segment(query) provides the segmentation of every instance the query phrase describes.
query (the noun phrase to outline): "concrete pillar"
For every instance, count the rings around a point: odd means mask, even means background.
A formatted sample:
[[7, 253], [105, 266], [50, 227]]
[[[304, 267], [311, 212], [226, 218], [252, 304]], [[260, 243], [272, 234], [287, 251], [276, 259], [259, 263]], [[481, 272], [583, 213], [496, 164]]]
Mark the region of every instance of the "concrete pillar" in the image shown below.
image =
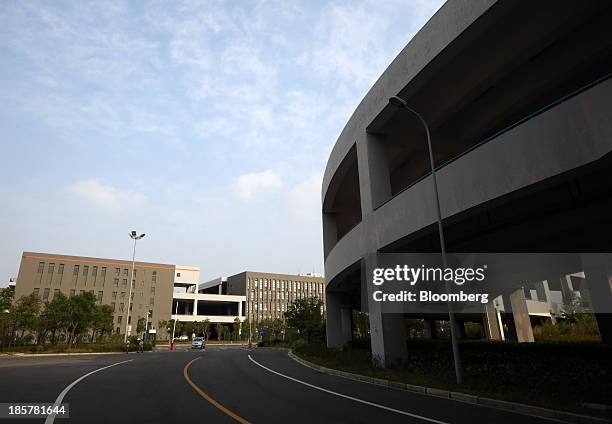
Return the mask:
[[609, 255], [603, 255], [596, 261], [591, 258], [590, 254], [588, 258], [583, 259], [584, 272], [591, 297], [591, 305], [597, 321], [601, 338], [603, 342], [612, 343], [612, 259], [606, 257]]
[[465, 328], [464, 321], [461, 320], [456, 317], [455, 322], [455, 334], [457, 334], [459, 339], [465, 339]]
[[435, 339], [437, 338], [436, 329], [436, 321], [433, 319], [424, 319], [423, 322], [423, 334], [424, 338], [429, 339]]
[[330, 348], [341, 348], [351, 339], [351, 333], [346, 331], [346, 302], [342, 293], [325, 291], [327, 312], [326, 317], [326, 328], [327, 346]]
[[549, 285], [547, 281], [542, 281], [534, 284], [535, 290], [537, 294], [538, 301], [542, 301], [545, 302], [550, 303], [550, 292]]
[[501, 322], [499, 312], [495, 306], [493, 302], [488, 302], [485, 307], [485, 311], [483, 315], [483, 326], [485, 334], [485, 338], [488, 340], [494, 340], [503, 341], [503, 331], [501, 326]]
[[341, 306], [340, 310], [341, 326], [342, 339], [343, 339], [345, 343], [352, 340], [352, 306]]
[[382, 302], [375, 302], [372, 297], [373, 293], [377, 287], [367, 282], [366, 275], [370, 275], [377, 266], [376, 255], [370, 255], [364, 262], [365, 272], [362, 272], [362, 285], [367, 285], [367, 293], [372, 355], [378, 365], [385, 367], [397, 365], [407, 359], [406, 332], [405, 323], [403, 314], [391, 314], [383, 313], [382, 308]]
[[242, 301], [239, 301], [238, 304], [238, 316], [241, 317], [242, 315]]
[[196, 316], [198, 315], [198, 300], [196, 299], [194, 299], [193, 306], [193, 315]]
[[[523, 288], [520, 288], [515, 290], [507, 296], [504, 296], [504, 302], [505, 312], [508, 312], [508, 304], [512, 314], [514, 331], [516, 335], [516, 341], [521, 342], [534, 342], [533, 332], [527, 306], [525, 295]], [[508, 298], [509, 302], [506, 302], [506, 298]]]

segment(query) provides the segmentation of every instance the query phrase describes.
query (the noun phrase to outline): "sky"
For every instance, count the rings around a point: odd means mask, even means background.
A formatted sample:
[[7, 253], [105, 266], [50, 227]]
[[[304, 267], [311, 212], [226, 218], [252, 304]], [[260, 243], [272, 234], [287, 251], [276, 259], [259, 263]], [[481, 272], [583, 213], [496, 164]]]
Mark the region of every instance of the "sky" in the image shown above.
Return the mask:
[[329, 153], [352, 112], [385, 68], [441, 5], [439, 0], [310, 1], [41, 1], [3, 0], [0, 9], [0, 287], [17, 274], [23, 250], [118, 259], [131, 259], [130, 230], [147, 233], [137, 247], [137, 260], [201, 267], [201, 281], [249, 270], [285, 273], [323, 272], [321, 209], [321, 180]]

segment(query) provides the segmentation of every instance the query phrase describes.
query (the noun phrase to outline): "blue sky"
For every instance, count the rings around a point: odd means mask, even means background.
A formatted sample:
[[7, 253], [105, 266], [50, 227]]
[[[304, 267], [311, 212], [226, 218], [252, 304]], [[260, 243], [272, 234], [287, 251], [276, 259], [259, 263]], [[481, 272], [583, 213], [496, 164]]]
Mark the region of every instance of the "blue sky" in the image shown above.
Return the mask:
[[295, 273], [323, 272], [320, 202], [320, 182], [329, 152], [352, 111], [388, 64], [440, 6], [441, 1], [413, 0], [324, 2], [306, 1], [112, 1], [1, 1], [0, 5], [0, 199], [0, 286], [17, 274], [22, 250], [129, 259], [131, 248], [128, 232], [133, 229], [148, 233], [137, 249], [141, 260], [201, 266], [203, 280], [248, 270]]

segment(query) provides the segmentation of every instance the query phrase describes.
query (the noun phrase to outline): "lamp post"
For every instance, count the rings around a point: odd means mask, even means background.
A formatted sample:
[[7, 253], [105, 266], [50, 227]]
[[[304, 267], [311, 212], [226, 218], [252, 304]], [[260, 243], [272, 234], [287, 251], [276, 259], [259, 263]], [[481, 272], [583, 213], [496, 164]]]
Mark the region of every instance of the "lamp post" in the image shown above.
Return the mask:
[[148, 334], [148, 322], [151, 311], [149, 310], [147, 310], [146, 317], [145, 328], [143, 334], [143, 341], [147, 342], [146, 341]]
[[127, 341], [129, 324], [130, 324], [131, 302], [132, 290], [134, 277], [135, 259], [136, 246], [136, 242], [141, 239], [145, 236], [145, 234], [137, 235], [137, 231], [131, 231], [130, 236], [134, 241], [133, 252], [132, 265], [130, 281], [130, 286], [128, 298], [128, 304], [126, 324], [125, 331], [124, 339], [124, 343], [128, 342]]
[[[416, 111], [409, 106], [405, 100], [397, 96], [394, 96], [389, 99], [389, 103], [409, 111], [419, 119], [425, 129], [427, 138], [427, 142], [433, 186], [437, 217], [437, 222], [441, 251], [443, 268], [446, 269], [447, 265], [446, 250], [439, 197], [433, 152], [429, 127], [424, 118]], [[452, 305], [449, 299], [448, 307], [453, 355], [454, 364], [457, 384], [461, 384], [463, 379], [458, 341], [455, 325], [456, 320]], [[450, 293], [450, 285], [447, 280], [445, 283], [447, 293]]]
[[[173, 326], [172, 337], [170, 346], [170, 350], [174, 350], [174, 343], [176, 324], [177, 319], [176, 317], [173, 321]], [[175, 318], [178, 314], [178, 301], [177, 299], [175, 310]]]

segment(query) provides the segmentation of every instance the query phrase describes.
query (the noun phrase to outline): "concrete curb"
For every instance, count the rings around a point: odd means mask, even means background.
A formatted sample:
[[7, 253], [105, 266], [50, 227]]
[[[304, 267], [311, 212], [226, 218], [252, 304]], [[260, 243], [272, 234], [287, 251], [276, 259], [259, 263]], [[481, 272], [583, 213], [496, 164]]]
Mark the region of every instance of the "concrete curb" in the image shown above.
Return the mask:
[[459, 392], [454, 392], [446, 390], [408, 384], [380, 379], [327, 368], [310, 362], [298, 357], [290, 349], [287, 356], [304, 366], [320, 372], [353, 380], [401, 390], [405, 390], [422, 394], [450, 399], [461, 402], [474, 404], [504, 410], [511, 411], [520, 414], [546, 418], [566, 422], [580, 424], [601, 424], [610, 423], [608, 419], [549, 409], [518, 403], [487, 398]]

